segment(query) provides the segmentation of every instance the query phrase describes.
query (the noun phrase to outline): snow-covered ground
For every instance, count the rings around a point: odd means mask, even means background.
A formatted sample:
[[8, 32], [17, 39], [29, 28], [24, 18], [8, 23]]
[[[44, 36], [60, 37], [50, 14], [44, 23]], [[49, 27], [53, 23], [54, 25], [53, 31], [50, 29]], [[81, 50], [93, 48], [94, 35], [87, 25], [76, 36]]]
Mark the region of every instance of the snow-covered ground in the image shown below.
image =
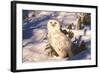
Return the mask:
[[[60, 21], [62, 26], [68, 24], [73, 23], [77, 24], [77, 21], [78, 17], [76, 13], [58, 12], [53, 12], [41, 11], [35, 16], [33, 16], [34, 12], [33, 14], [29, 14], [29, 18], [27, 19], [23, 19], [23, 49], [22, 47], [23, 51], [23, 62], [29, 62], [42, 61], [46, 61], [54, 59], [60, 59], [59, 57], [51, 56], [48, 55], [48, 52], [50, 51], [46, 50], [45, 49], [48, 43], [47, 36], [48, 32], [47, 31], [47, 24], [48, 20], [53, 18], [54, 19], [58, 19], [58, 21]], [[91, 26], [89, 26], [87, 27], [83, 28], [85, 29], [77, 30], [70, 30], [74, 33], [74, 37], [72, 38], [72, 42], [77, 48], [75, 49], [74, 47], [75, 51], [76, 49], [79, 50], [78, 53], [75, 54], [72, 58], [68, 59], [69, 60], [74, 60], [89, 59], [91, 58], [91, 52], [90, 54], [91, 46], [91, 30], [87, 28], [89, 27]], [[81, 46], [79, 45], [85, 45], [85, 50], [80, 48]], [[62, 27], [62, 29], [64, 29], [68, 31], [68, 29]], [[67, 58], [63, 59], [65, 60], [65, 59], [67, 60]], [[87, 29], [86, 31], [84, 30]], [[80, 37], [81, 35], [81, 39]], [[85, 43], [82, 43], [83, 42]]]

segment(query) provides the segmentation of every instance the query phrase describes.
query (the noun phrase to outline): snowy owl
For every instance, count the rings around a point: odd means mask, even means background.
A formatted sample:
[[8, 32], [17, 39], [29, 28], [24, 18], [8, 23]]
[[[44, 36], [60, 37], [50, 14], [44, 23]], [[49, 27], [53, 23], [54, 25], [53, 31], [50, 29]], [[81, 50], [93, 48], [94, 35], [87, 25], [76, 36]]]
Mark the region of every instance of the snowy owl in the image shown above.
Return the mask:
[[60, 23], [56, 20], [49, 20], [47, 25], [48, 33], [48, 41], [49, 43], [53, 48], [60, 58], [64, 58], [68, 56], [71, 57], [72, 56], [71, 47], [71, 40], [67, 37], [66, 36], [66, 35], [61, 32], [60, 27]]

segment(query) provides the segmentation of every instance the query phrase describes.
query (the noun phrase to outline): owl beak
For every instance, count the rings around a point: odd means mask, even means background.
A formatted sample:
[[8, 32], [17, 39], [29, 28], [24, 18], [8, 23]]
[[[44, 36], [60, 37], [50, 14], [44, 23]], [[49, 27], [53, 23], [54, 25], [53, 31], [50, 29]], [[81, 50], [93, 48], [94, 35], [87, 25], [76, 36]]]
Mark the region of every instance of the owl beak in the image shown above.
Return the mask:
[[53, 27], [55, 27], [55, 24], [52, 24]]

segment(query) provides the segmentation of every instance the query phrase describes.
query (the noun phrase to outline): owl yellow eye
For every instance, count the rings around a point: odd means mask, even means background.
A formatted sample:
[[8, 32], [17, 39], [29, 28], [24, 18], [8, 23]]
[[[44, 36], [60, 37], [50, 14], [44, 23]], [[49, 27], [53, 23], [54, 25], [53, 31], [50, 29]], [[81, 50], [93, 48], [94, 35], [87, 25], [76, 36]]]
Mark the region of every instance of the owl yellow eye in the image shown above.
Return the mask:
[[49, 23], [52, 24], [52, 22]]

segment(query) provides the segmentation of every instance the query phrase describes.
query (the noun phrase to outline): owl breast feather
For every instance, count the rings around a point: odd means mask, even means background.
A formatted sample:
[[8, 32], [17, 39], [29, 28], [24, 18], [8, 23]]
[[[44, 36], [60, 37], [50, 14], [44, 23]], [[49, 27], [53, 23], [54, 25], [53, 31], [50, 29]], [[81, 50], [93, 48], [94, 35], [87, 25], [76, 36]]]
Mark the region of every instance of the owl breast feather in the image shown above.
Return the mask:
[[61, 34], [55, 34], [51, 36], [51, 45], [55, 48], [59, 48], [66, 49], [70, 46], [70, 42], [68, 41], [67, 40], [66, 36], [60, 33]]

